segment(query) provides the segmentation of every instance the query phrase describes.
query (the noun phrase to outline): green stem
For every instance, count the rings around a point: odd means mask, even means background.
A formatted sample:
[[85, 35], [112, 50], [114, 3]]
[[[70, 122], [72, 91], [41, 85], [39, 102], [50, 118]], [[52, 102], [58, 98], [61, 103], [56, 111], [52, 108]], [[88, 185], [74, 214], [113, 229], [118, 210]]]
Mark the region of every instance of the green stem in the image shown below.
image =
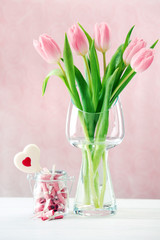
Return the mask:
[[89, 169], [90, 183], [91, 190], [92, 196], [93, 201], [95, 208], [99, 208], [99, 200], [97, 196], [94, 184], [94, 176], [93, 165], [91, 153], [89, 147], [89, 145], [86, 146], [86, 147], [88, 158], [89, 162], [88, 160], [89, 165]]
[[[88, 161], [88, 170], [89, 174], [90, 186], [92, 196], [94, 204], [94, 205], [97, 209], [99, 207], [99, 203], [97, 197], [95, 188], [94, 183], [94, 177], [93, 164], [91, 151], [89, 147], [90, 146], [86, 144], [86, 149]], [[88, 132], [84, 119], [83, 113], [80, 110], [79, 113], [79, 118], [81, 122], [83, 129], [85, 137], [89, 144], [90, 140]], [[87, 189], [87, 188], [88, 183], [85, 180], [84, 184], [87, 184], [87, 185], [83, 187], [86, 189]]]
[[58, 62], [58, 64], [63, 73], [65, 78], [67, 79], [66, 74], [60, 62]]
[[99, 166], [101, 159], [101, 157], [105, 149], [105, 145], [99, 144], [100, 145], [96, 145], [93, 158], [94, 168], [94, 169], [95, 174]]
[[85, 137], [88, 142], [90, 141], [89, 135], [87, 127], [85, 123], [85, 118], [84, 120], [83, 112], [80, 111], [78, 112], [80, 121], [82, 125]]
[[[86, 192], [89, 191], [91, 194], [95, 208], [99, 208], [100, 207], [99, 190], [99, 176], [97, 175], [97, 171], [100, 161], [100, 160], [105, 148], [105, 146], [99, 145], [97, 146], [98, 148], [99, 149], [95, 148], [94, 152], [91, 152], [90, 146], [89, 145], [90, 139], [87, 127], [85, 123], [83, 112], [80, 111], [79, 114], [79, 118], [81, 122], [86, 140], [88, 141], [88, 144], [85, 145], [86, 154], [87, 155], [83, 157], [86, 157], [85, 165], [87, 169], [85, 169], [84, 179], [84, 188], [85, 194], [87, 193], [87, 195], [84, 202], [89, 204], [90, 200], [88, 193]], [[101, 200], [103, 197], [102, 192], [101, 194]]]
[[70, 91], [71, 91], [69, 85], [66, 74], [60, 62], [58, 62], [58, 66], [59, 66], [64, 76], [64, 82], [66, 86], [69, 90]]
[[91, 201], [90, 186], [89, 170], [89, 166], [87, 152], [85, 148], [83, 148], [82, 151], [83, 157], [82, 155], [83, 161], [83, 175], [84, 187], [84, 191], [85, 195], [84, 198], [84, 202], [86, 205], [90, 205]]
[[105, 52], [101, 53], [103, 54], [103, 63], [104, 73], [105, 75], [106, 69], [106, 61]]
[[96, 193], [98, 200], [99, 198], [100, 193], [99, 188], [99, 174], [98, 170], [95, 174], [94, 172], [94, 186]]
[[106, 189], [106, 184], [107, 176], [106, 161], [105, 150], [102, 155], [102, 159], [103, 169], [103, 185], [101, 190], [100, 201], [100, 208], [103, 208], [104, 197]]
[[87, 55], [83, 56], [84, 62], [86, 67], [88, 78], [89, 87], [91, 95], [92, 97], [93, 90], [92, 81], [89, 67], [86, 56]]

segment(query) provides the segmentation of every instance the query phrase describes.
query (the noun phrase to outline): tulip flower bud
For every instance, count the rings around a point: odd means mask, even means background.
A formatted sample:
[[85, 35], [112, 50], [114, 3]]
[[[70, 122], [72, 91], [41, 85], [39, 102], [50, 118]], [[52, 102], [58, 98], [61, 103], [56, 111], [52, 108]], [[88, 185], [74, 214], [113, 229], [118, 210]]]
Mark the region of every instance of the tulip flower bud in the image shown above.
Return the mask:
[[80, 27], [76, 24], [74, 24], [70, 29], [69, 27], [68, 33], [68, 35], [67, 33], [70, 42], [73, 48], [77, 54], [82, 56], [86, 55], [89, 49], [87, 37], [86, 36]]
[[110, 30], [107, 24], [106, 23], [103, 23], [99, 24], [95, 24], [94, 32], [95, 44], [96, 49], [101, 52], [104, 53], [109, 49], [110, 37]]
[[133, 56], [139, 51], [143, 48], [147, 47], [146, 46], [146, 42], [141, 39], [142, 40], [140, 40], [136, 38], [135, 39], [131, 41], [125, 50], [123, 54], [123, 60], [127, 66], [128, 65], [129, 65]]
[[143, 48], [141, 50], [134, 55], [131, 61], [131, 66], [134, 70], [136, 72], [142, 72], [146, 70], [151, 64], [154, 58], [153, 49], [149, 49]]
[[45, 34], [43, 34], [39, 37], [39, 41], [35, 40], [33, 40], [33, 44], [36, 50], [40, 55], [43, 59], [49, 63], [55, 63], [59, 62], [61, 55], [61, 51], [59, 47], [55, 41], [49, 36]]

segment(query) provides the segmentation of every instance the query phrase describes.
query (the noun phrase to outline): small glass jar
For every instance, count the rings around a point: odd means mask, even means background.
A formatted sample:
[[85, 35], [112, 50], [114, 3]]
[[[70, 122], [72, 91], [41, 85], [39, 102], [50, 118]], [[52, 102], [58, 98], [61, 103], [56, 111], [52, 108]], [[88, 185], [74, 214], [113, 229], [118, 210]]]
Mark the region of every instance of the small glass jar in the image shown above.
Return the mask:
[[34, 175], [28, 174], [28, 179], [31, 186], [31, 180], [34, 180], [35, 182], [33, 189], [34, 207], [34, 212], [35, 216], [40, 218], [43, 220], [47, 220], [63, 218], [63, 216], [67, 214], [69, 209], [69, 194], [71, 191], [71, 189], [73, 181], [73, 177], [69, 177], [65, 171], [55, 171], [53, 175], [51, 171], [45, 170], [47, 171], [42, 171]]

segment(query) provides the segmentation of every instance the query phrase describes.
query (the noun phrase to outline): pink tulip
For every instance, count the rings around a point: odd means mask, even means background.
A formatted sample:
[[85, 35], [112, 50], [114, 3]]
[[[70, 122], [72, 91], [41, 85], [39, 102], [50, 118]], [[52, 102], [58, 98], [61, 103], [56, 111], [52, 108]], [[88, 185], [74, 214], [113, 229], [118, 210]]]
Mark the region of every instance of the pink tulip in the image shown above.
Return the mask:
[[131, 61], [131, 66], [135, 72], [142, 72], [146, 70], [151, 64], [154, 58], [153, 49], [149, 49], [143, 48], [141, 50], [134, 55]]
[[95, 46], [97, 50], [103, 53], [104, 53], [109, 49], [110, 37], [110, 30], [107, 24], [106, 23], [102, 23], [98, 24], [96, 22], [94, 30]]
[[89, 48], [88, 43], [87, 37], [86, 36], [80, 27], [76, 24], [74, 24], [70, 29], [69, 27], [68, 33], [68, 35], [67, 33], [70, 42], [73, 48], [78, 55], [82, 55], [83, 56], [87, 54]]
[[45, 34], [43, 34], [39, 37], [39, 41], [35, 40], [33, 40], [33, 44], [36, 50], [40, 55], [43, 59], [49, 63], [55, 63], [59, 62], [61, 55], [61, 51], [59, 47], [55, 41], [49, 36]]
[[123, 54], [123, 59], [126, 65], [129, 65], [133, 56], [143, 48], [147, 47], [146, 46], [146, 42], [141, 39], [142, 40], [140, 40], [136, 38], [135, 39], [131, 41], [125, 50]]

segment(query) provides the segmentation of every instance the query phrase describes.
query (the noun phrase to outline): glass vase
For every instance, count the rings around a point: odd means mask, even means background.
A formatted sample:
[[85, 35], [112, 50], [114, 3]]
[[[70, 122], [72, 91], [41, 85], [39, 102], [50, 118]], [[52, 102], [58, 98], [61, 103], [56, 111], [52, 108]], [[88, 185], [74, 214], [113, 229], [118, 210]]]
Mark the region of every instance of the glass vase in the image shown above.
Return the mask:
[[103, 112], [97, 113], [90, 113], [79, 110], [71, 101], [68, 111], [66, 127], [66, 135], [69, 142], [74, 146], [81, 149], [82, 153], [82, 161], [77, 189], [74, 204], [74, 213], [79, 215], [90, 216], [100, 216], [114, 214], [116, 213], [116, 201], [111, 179], [110, 173], [108, 165], [108, 150], [114, 147], [122, 142], [124, 135], [124, 124], [122, 108], [119, 97], [109, 110]]

